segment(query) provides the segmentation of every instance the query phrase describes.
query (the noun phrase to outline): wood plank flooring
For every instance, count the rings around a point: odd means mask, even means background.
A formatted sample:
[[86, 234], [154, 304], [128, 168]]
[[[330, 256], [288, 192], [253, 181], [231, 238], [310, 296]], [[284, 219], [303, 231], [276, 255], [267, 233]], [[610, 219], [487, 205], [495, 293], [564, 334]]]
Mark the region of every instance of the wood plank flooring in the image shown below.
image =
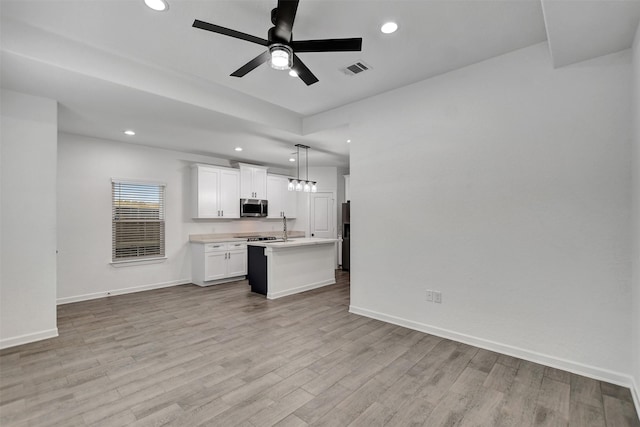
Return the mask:
[[337, 271], [338, 284], [274, 301], [250, 293], [246, 281], [206, 288], [187, 285], [59, 306], [57, 311], [60, 337], [0, 351], [0, 424], [4, 426], [275, 426], [581, 426], [640, 426], [628, 389], [348, 313], [349, 274]]

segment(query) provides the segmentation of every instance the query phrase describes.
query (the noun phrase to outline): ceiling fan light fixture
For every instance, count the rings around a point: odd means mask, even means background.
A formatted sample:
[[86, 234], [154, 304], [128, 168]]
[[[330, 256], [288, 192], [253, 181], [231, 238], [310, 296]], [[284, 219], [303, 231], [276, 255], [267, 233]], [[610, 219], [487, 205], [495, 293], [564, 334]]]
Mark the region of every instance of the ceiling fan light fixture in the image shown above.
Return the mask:
[[144, 3], [150, 8], [156, 11], [166, 11], [169, 7], [168, 3], [164, 0], [144, 0]]
[[390, 21], [383, 24], [380, 29], [382, 33], [386, 34], [390, 34], [395, 32], [398, 28], [398, 27], [397, 23], [393, 22]]
[[287, 70], [292, 68], [293, 62], [293, 53], [292, 49], [288, 46], [283, 44], [276, 43], [269, 46], [269, 51], [271, 55], [271, 59], [270, 63], [271, 67], [277, 70]]

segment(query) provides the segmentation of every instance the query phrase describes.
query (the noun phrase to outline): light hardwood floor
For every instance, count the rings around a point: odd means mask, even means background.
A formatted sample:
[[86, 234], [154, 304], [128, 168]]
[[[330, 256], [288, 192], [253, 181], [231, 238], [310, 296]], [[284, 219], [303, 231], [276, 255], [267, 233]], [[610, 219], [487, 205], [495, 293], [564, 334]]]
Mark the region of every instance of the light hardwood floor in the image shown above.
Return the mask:
[[60, 337], [0, 351], [0, 424], [4, 426], [157, 426], [166, 424], [177, 426], [207, 425], [218, 426], [383, 426], [425, 425], [430, 426], [640, 426], [628, 389], [348, 313], [349, 274], [338, 271], [338, 284], [274, 301], [250, 293], [246, 281], [206, 288], [187, 285], [60, 306], [57, 311]]

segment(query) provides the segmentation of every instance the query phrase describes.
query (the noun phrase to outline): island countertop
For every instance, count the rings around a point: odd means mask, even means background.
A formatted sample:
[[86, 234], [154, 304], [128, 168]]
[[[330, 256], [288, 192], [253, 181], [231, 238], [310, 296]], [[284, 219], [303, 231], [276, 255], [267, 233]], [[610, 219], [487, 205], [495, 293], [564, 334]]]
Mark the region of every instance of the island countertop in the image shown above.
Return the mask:
[[281, 249], [293, 247], [316, 245], [333, 244], [340, 241], [340, 239], [330, 238], [317, 238], [291, 238], [285, 242], [286, 241], [278, 241], [274, 242], [264, 241], [257, 241], [247, 242], [248, 245], [253, 246], [257, 246], [274, 249]]
[[274, 299], [302, 292], [336, 283], [335, 277], [336, 261], [336, 244], [341, 240], [334, 238], [295, 238], [285, 241], [257, 241], [247, 242], [248, 250], [248, 280], [252, 292], [264, 295], [269, 299]]

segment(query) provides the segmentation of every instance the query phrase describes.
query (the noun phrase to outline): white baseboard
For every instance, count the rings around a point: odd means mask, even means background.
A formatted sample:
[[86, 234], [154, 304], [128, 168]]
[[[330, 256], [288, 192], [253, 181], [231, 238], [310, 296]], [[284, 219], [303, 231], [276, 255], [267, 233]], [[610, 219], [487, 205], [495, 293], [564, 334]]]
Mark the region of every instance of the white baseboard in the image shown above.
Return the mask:
[[322, 281], [302, 286], [284, 291], [276, 292], [267, 292], [267, 299], [275, 299], [287, 296], [322, 287], [336, 283], [335, 279], [328, 279], [323, 281]]
[[3, 349], [33, 342], [56, 337], [58, 336], [58, 328], [53, 328], [55, 329], [51, 329], [29, 334], [22, 335], [14, 337], [2, 339], [0, 341], [0, 349]]
[[243, 276], [235, 276], [217, 280], [207, 281], [196, 280], [196, 279], [192, 280], [191, 283], [203, 287], [211, 286], [232, 282], [244, 280], [246, 279], [246, 275], [241, 275]]
[[[626, 387], [633, 389], [633, 378], [629, 375], [592, 366], [573, 361], [552, 356], [473, 336], [468, 335], [422, 323], [350, 305], [349, 312], [419, 331], [471, 345], [547, 366], [571, 372], [580, 375]], [[637, 386], [635, 399], [638, 406], [637, 393]]]
[[630, 388], [638, 418], [640, 418], [640, 389], [639, 385], [634, 377], [631, 378], [632, 384]]
[[68, 297], [58, 298], [56, 303], [59, 305], [107, 297], [110, 296], [134, 293], [148, 290], [157, 289], [180, 285], [192, 283], [191, 279], [182, 279], [171, 281], [158, 283], [133, 287], [105, 291]]

